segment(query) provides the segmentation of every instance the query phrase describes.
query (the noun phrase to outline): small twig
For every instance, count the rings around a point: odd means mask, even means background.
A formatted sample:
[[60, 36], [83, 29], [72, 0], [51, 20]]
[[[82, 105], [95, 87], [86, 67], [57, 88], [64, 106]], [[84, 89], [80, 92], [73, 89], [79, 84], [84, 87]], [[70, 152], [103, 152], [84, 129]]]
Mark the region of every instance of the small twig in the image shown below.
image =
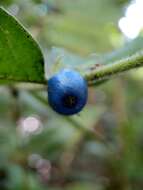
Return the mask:
[[15, 123], [17, 123], [18, 119], [19, 120], [21, 113], [21, 111], [19, 101], [19, 91], [15, 88], [13, 86], [9, 86], [9, 89], [11, 94], [13, 98], [12, 105], [11, 106], [12, 110], [11, 111], [11, 115], [14, 122]]
[[121, 74], [122, 72], [137, 68], [143, 66], [143, 51], [141, 51], [131, 56], [120, 60], [112, 63], [110, 64], [104, 65], [98, 68], [96, 68], [91, 71], [84, 74], [85, 79], [87, 80], [89, 85], [95, 84], [94, 81], [97, 82], [109, 79], [110, 78], [117, 74]]

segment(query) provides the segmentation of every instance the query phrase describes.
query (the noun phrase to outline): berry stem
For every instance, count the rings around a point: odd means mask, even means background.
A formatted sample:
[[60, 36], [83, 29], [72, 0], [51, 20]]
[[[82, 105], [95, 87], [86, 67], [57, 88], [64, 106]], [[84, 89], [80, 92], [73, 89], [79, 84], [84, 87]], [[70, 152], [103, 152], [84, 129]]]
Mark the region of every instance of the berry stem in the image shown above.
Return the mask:
[[133, 54], [133, 55], [126, 58], [124, 58], [118, 61], [101, 66], [98, 68], [96, 68], [84, 74], [85, 79], [87, 80], [89, 85], [94, 85], [96, 81], [97, 83], [101, 81], [101, 82], [109, 79], [115, 75], [117, 74], [121, 74], [121, 73], [135, 68], [142, 67], [143, 65], [143, 51], [140, 51], [140, 52]]

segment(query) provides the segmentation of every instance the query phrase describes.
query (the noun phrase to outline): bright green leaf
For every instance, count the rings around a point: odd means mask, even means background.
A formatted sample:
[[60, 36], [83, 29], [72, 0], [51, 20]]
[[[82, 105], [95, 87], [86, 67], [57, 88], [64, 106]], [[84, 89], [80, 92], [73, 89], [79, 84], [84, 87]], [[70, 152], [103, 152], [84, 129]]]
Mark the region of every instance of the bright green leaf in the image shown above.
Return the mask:
[[31, 36], [15, 18], [9, 14], [2, 8], [0, 8], [0, 80], [3, 82], [30, 82], [43, 83], [44, 81], [44, 63], [43, 56], [40, 49], [38, 45], [35, 41]]

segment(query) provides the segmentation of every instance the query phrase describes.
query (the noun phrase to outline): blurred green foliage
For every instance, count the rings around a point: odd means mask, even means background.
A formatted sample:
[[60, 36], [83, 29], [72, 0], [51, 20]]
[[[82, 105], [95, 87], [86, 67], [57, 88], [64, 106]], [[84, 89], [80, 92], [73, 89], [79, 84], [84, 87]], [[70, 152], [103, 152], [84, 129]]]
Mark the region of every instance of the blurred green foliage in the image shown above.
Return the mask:
[[[143, 106], [142, 69], [140, 69], [106, 83], [99, 87], [89, 89], [89, 99], [88, 104], [81, 114], [71, 117], [63, 117], [53, 112], [47, 103], [47, 92], [43, 87], [32, 84], [32, 88], [27, 84], [22, 84], [17, 87], [12, 85], [0, 87], [0, 190], [7, 190], [96, 190], [143, 190], [143, 131], [142, 127], [143, 123]], [[118, 20], [124, 13], [124, 8], [128, 5], [129, 1], [121, 0], [81, 0], [74, 1], [68, 0], [22, 0], [2, 0], [0, 3], [2, 5], [19, 19], [39, 42], [46, 55], [50, 50], [52, 46], [63, 47], [70, 52], [82, 57], [90, 53], [106, 53], [120, 47], [125, 43], [124, 38], [118, 28]], [[127, 54], [129, 54], [138, 47], [143, 48], [141, 43], [142, 37], [133, 44], [133, 49], [127, 49]], [[114, 59], [114, 53], [109, 57], [105, 57], [105, 61], [109, 59]]]

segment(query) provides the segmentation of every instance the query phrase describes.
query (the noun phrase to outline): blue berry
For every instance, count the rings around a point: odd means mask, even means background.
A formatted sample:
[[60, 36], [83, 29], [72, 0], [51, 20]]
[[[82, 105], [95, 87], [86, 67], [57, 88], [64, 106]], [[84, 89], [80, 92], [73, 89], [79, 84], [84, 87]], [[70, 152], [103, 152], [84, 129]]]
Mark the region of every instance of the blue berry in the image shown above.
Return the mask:
[[88, 93], [87, 83], [83, 77], [77, 72], [73, 70], [68, 69], [64, 69], [59, 72], [48, 80], [48, 100], [50, 105], [57, 113], [65, 115], [72, 115], [77, 113], [81, 111], [85, 105], [87, 101]]

